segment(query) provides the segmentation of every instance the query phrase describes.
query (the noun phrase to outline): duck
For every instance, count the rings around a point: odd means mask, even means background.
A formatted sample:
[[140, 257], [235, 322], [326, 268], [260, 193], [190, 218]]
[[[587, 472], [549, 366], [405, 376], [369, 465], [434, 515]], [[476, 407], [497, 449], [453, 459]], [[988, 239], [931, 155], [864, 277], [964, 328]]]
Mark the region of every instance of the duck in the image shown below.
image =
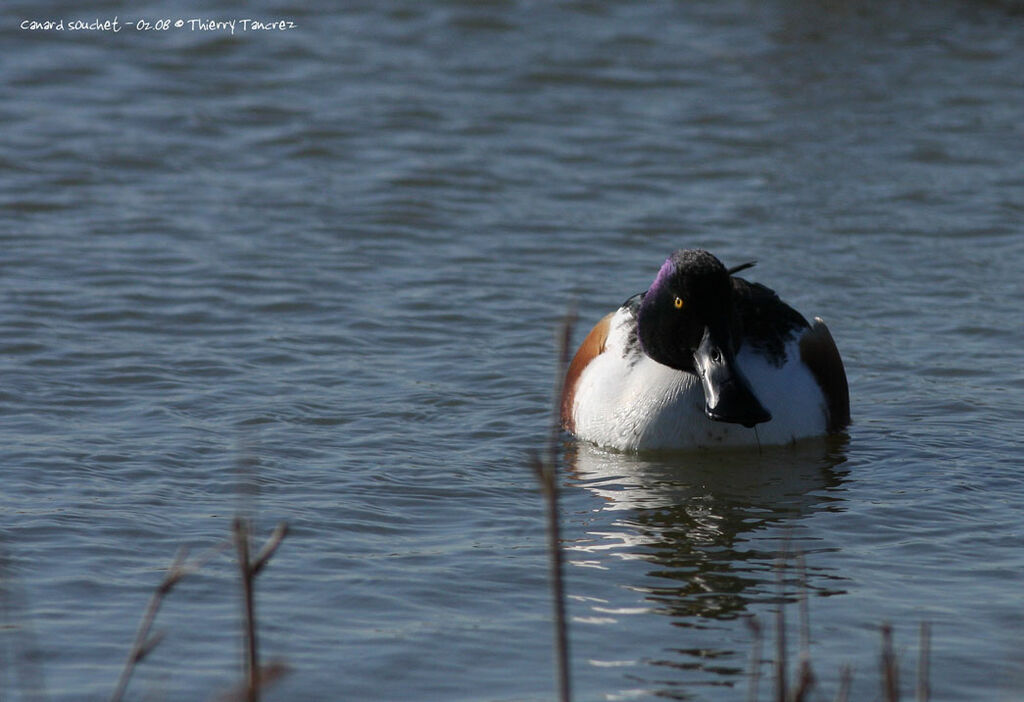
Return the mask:
[[729, 268], [704, 249], [679, 249], [667, 258], [647, 290], [633, 296], [602, 318], [585, 337], [568, 366], [562, 387], [560, 410], [562, 427], [580, 440], [622, 451], [780, 445], [840, 432], [850, 424], [849, 389], [843, 362], [829, 328], [819, 316], [810, 322], [767, 287], [735, 275], [755, 265], [753, 261]]

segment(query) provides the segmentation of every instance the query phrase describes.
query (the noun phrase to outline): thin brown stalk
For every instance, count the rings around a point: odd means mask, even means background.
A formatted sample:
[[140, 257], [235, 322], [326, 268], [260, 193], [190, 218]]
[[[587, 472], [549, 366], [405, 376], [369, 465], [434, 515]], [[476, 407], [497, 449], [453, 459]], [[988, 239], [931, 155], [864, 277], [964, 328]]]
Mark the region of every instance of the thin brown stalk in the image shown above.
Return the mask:
[[560, 702], [569, 702], [571, 698], [571, 684], [569, 662], [569, 645], [564, 582], [564, 560], [561, 547], [558, 500], [558, 488], [554, 464], [542, 462], [535, 454], [531, 459], [533, 469], [541, 485], [547, 507], [546, 511], [549, 559], [549, 574], [553, 596], [555, 639], [555, 650]]
[[253, 574], [257, 576], [266, 564], [274, 554], [287, 534], [288, 530], [287, 523], [282, 522], [277, 525], [266, 543], [254, 559], [252, 564]]
[[882, 678], [882, 697], [885, 702], [898, 702], [899, 698], [898, 665], [893, 648], [892, 635], [892, 626], [888, 623], [884, 623], [881, 628], [882, 638], [881, 668]]
[[811, 666], [810, 647], [810, 620], [807, 584], [806, 564], [802, 552], [797, 551], [795, 558], [799, 579], [800, 629], [800, 659], [797, 672], [796, 686], [792, 694], [792, 699], [796, 702], [801, 702], [807, 699], [814, 685], [815, 680]]
[[808, 700], [815, 683], [815, 678], [808, 660], [802, 660], [799, 666], [790, 699], [794, 702], [804, 702]]
[[763, 628], [759, 619], [755, 616], [751, 616], [746, 618], [747, 623], [753, 634], [754, 639], [753, 643], [749, 676], [750, 680], [748, 695], [748, 702], [757, 702], [759, 697], [758, 692], [759, 683], [760, 679], [763, 637]]
[[555, 634], [555, 653], [558, 683], [559, 701], [567, 702], [571, 701], [571, 676], [569, 662], [569, 647], [564, 578], [564, 558], [561, 547], [558, 473], [557, 468], [558, 446], [561, 433], [560, 407], [565, 373], [569, 358], [572, 332], [576, 317], [575, 309], [571, 304], [560, 327], [557, 339], [558, 361], [546, 453], [543, 457], [533, 453], [528, 460], [538, 480], [546, 502], [546, 530], [548, 538], [549, 564], [549, 575], [553, 596], [553, 610]]
[[930, 695], [930, 624], [927, 622], [922, 622], [920, 628], [919, 659], [916, 697], [918, 702], [928, 702]]
[[186, 573], [184, 566], [187, 552], [183, 546], [177, 552], [167, 572], [151, 597], [143, 616], [133, 644], [111, 699], [112, 702], [121, 702], [136, 665], [157, 645], [163, 634], [150, 636], [151, 629], [164, 598]]
[[243, 621], [246, 698], [247, 702], [258, 702], [258, 648], [253, 591], [253, 572], [250, 563], [249, 523], [247, 519], [236, 517], [233, 522], [233, 529], [240, 573], [243, 597]]
[[273, 555], [287, 533], [287, 526], [284, 522], [279, 524], [255, 557], [251, 557], [251, 546], [250, 542], [251, 524], [249, 520], [237, 515], [233, 522], [233, 531], [237, 554], [242, 586], [245, 675], [245, 699], [249, 702], [258, 702], [261, 688], [280, 677], [286, 669], [280, 666], [274, 667], [275, 675], [268, 677], [269, 666], [260, 668], [259, 659], [254, 590], [255, 578]]
[[804, 658], [809, 660], [810, 656], [810, 621], [807, 570], [806, 569], [806, 563], [802, 552], [798, 550], [795, 556], [799, 580], [800, 626], [800, 643], [801, 653]]
[[[260, 689], [265, 689], [275, 683], [292, 670], [286, 663], [279, 661], [272, 661], [260, 667], [256, 686]], [[246, 680], [218, 697], [219, 702], [245, 702], [249, 699], [250, 689], [250, 681]]]
[[776, 640], [775, 671], [775, 694], [776, 702], [787, 702], [787, 660], [786, 629], [784, 609], [784, 585], [785, 555], [783, 554], [776, 563], [778, 590], [778, 601], [775, 618]]
[[852, 685], [852, 670], [849, 665], [844, 665], [840, 671], [840, 677], [839, 688], [834, 702], [848, 702], [850, 690]]

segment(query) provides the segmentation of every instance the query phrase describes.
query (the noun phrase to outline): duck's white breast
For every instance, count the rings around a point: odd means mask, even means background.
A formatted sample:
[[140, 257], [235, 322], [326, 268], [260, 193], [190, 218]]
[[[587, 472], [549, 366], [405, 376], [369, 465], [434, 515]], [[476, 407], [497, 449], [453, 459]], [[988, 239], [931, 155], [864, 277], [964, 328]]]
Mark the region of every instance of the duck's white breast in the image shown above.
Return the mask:
[[576, 390], [574, 405], [575, 433], [581, 438], [606, 446], [627, 450], [646, 448], [668, 448], [679, 443], [678, 432], [694, 425], [694, 420], [703, 416], [703, 393], [695, 376], [677, 371], [660, 364], [645, 356], [637, 357], [632, 364], [614, 352], [606, 351], [591, 362], [581, 375]]

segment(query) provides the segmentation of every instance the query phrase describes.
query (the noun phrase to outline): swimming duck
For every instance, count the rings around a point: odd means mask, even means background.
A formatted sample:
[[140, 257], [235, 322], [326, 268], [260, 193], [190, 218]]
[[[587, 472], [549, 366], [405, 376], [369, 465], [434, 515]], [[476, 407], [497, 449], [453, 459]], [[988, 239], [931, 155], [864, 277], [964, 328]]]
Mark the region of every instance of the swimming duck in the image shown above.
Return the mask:
[[677, 250], [664, 263], [647, 291], [634, 296], [600, 320], [585, 338], [567, 369], [561, 401], [561, 418], [564, 428], [581, 439], [620, 450], [662, 449], [781, 444], [843, 430], [850, 422], [848, 385], [842, 360], [829, 330], [819, 317], [812, 324], [765, 286], [735, 276], [754, 263], [727, 268], [713, 255], [705, 250]]

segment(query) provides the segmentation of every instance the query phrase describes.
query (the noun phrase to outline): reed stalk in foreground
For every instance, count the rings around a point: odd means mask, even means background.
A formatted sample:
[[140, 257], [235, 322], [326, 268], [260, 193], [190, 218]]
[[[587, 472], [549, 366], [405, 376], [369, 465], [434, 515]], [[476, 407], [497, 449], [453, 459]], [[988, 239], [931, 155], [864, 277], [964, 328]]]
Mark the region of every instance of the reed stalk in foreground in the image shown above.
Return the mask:
[[547, 527], [549, 558], [549, 574], [553, 596], [555, 636], [555, 651], [558, 679], [559, 701], [569, 702], [571, 698], [571, 682], [570, 678], [568, 628], [566, 618], [565, 591], [563, 575], [564, 565], [560, 542], [561, 538], [559, 520], [557, 476], [554, 465], [540, 460], [537, 456], [533, 456], [530, 460], [541, 486], [547, 506]]
[[753, 636], [752, 650], [749, 675], [748, 702], [757, 702], [759, 697], [758, 692], [758, 688], [760, 680], [760, 674], [763, 637], [762, 639], [763, 628], [759, 619], [755, 616], [749, 616], [746, 620]]
[[122, 700], [136, 666], [153, 650], [163, 637], [163, 633], [159, 632], [151, 636], [150, 632], [164, 599], [182, 578], [199, 570], [205, 563], [224, 550], [231, 543], [226, 540], [212, 548], [191, 563], [187, 563], [187, 550], [183, 547], [178, 551], [167, 572], [151, 597], [143, 616], [132, 647], [114, 692], [111, 698], [111, 702], [118, 702]]
[[[795, 557], [799, 579], [799, 630], [800, 652], [797, 665], [791, 685], [788, 677], [787, 638], [787, 628], [785, 618], [785, 572], [787, 567], [788, 545], [776, 561], [775, 567], [778, 592], [778, 603], [775, 613], [775, 658], [773, 662], [774, 674], [775, 702], [804, 702], [809, 699], [816, 680], [811, 666], [809, 610], [806, 580], [806, 569], [802, 553], [796, 552]], [[753, 702], [758, 700], [757, 686], [760, 674], [759, 670], [762, 627], [756, 618], [751, 618], [751, 626], [755, 636], [749, 698]]]
[[[773, 702], [807, 702], [816, 682], [811, 666], [809, 612], [806, 569], [802, 553], [797, 552], [794, 556], [799, 574], [800, 640], [800, 661], [792, 681], [788, 680], [787, 662], [787, 630], [784, 615], [784, 577], [787, 555], [784, 551], [776, 562], [777, 585], [779, 589], [779, 603], [775, 612], [776, 632], [774, 659], [771, 663], [774, 673], [774, 691]], [[886, 702], [900, 702], [899, 676], [899, 663], [893, 647], [892, 625], [885, 623], [881, 627], [881, 642], [879, 675], [881, 680], [881, 701]], [[930, 654], [930, 626], [925, 621], [920, 628], [919, 657], [917, 673], [916, 702], [928, 702], [930, 695], [929, 676]], [[751, 664], [749, 676], [748, 702], [759, 701], [758, 685], [760, 674], [763, 627], [759, 619], [753, 615], [748, 621], [753, 637]], [[843, 666], [840, 671], [839, 687], [835, 697], [835, 702], [848, 702], [852, 683], [852, 673], [849, 666]]]
[[558, 337], [558, 361], [547, 448], [544, 456], [531, 453], [529, 461], [540, 485], [546, 504], [546, 527], [548, 542], [550, 579], [553, 596], [555, 639], [555, 654], [558, 679], [559, 702], [571, 702], [571, 674], [570, 670], [568, 628], [565, 602], [564, 561], [561, 545], [558, 469], [558, 446], [561, 429], [560, 422], [560, 406], [563, 380], [568, 361], [572, 333], [576, 316], [575, 309], [571, 305], [560, 326]]
[[255, 578], [273, 555], [287, 533], [287, 525], [283, 522], [279, 524], [255, 558], [250, 558], [251, 552], [250, 534], [252, 525], [248, 519], [236, 515], [233, 524], [234, 539], [237, 552], [243, 593], [243, 623], [245, 654], [245, 682], [243, 688], [229, 693], [226, 699], [243, 699], [247, 702], [258, 702], [261, 689], [276, 680], [288, 670], [280, 662], [274, 662], [262, 668], [259, 663], [257, 629], [255, 609], [254, 586]]
[[784, 702], [788, 699], [787, 690], [788, 679], [787, 662], [787, 648], [786, 635], [787, 631], [783, 599], [785, 586], [784, 579], [786, 553], [784, 551], [778, 558], [776, 564], [777, 583], [779, 591], [778, 597], [779, 601], [776, 609], [775, 618], [776, 643], [774, 667], [775, 671], [775, 697], [778, 702]]
[[[892, 636], [892, 627], [887, 621], [881, 628], [882, 645], [880, 660], [880, 670], [882, 677], [882, 699], [886, 702], [899, 702], [900, 698], [898, 659], [894, 651]], [[928, 702], [930, 695], [929, 677], [930, 673], [930, 626], [928, 622], [922, 622], [920, 626], [916, 697], [917, 702]]]
[[930, 694], [930, 686], [929, 682], [930, 674], [930, 624], [927, 622], [922, 622], [920, 627], [919, 646], [919, 656], [917, 686], [917, 702], [928, 702]]
[[886, 622], [881, 627], [882, 642], [881, 659], [882, 687], [882, 697], [887, 702], [899, 702], [899, 685], [898, 666], [892, 644], [892, 626]]
[[[246, 519], [237, 516], [233, 523], [234, 543], [238, 552], [243, 594], [243, 627], [246, 657], [246, 676], [242, 684], [222, 697], [226, 701], [242, 700], [257, 702], [261, 690], [277, 680], [289, 670], [282, 662], [273, 662], [261, 667], [258, 660], [257, 633], [253, 588], [255, 578], [268, 562], [287, 533], [287, 524], [280, 523], [254, 559], [250, 557], [250, 522]], [[150, 634], [152, 627], [166, 597], [180, 580], [197, 571], [232, 544], [232, 539], [225, 539], [190, 563], [186, 559], [187, 550], [183, 548], [179, 550], [164, 577], [154, 592], [143, 615], [138, 631], [110, 702], [121, 702], [136, 667], [162, 640], [163, 633]]]

